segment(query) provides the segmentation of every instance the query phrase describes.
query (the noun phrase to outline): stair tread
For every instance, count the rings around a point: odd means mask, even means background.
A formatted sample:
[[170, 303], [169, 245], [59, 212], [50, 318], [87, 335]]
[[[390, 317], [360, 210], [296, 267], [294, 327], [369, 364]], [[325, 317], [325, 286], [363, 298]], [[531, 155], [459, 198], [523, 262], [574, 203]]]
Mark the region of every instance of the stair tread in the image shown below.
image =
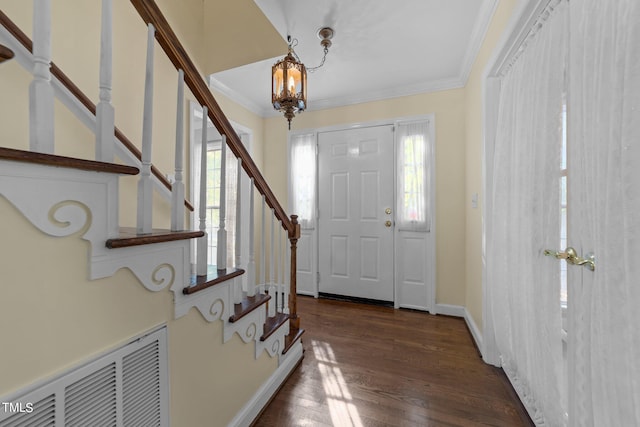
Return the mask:
[[90, 171], [108, 173], [128, 175], [138, 175], [139, 169], [135, 167], [98, 161], [82, 159], [43, 153], [0, 147], [0, 159], [29, 163], [41, 164], [51, 166]]
[[263, 335], [260, 338], [261, 341], [265, 341], [267, 339], [281, 326], [289, 319], [289, 315], [284, 313], [276, 313], [276, 315], [272, 317], [268, 317], [264, 325]]
[[229, 322], [233, 323], [237, 321], [265, 303], [272, 297], [267, 294], [257, 294], [254, 296], [248, 296], [243, 298], [242, 302], [234, 305], [234, 314], [229, 318]]
[[138, 235], [135, 227], [120, 227], [120, 236], [117, 238], [107, 239], [106, 244], [107, 248], [114, 249], [118, 248], [158, 243], [196, 238], [204, 236], [204, 232], [200, 231], [174, 231], [162, 229], [152, 229], [151, 233]]
[[214, 265], [209, 265], [208, 267], [207, 274], [202, 276], [192, 275], [188, 286], [183, 289], [183, 294], [188, 295], [203, 290], [230, 279], [241, 275], [245, 273], [244, 269], [233, 268], [219, 269]]
[[11, 59], [14, 57], [14, 53], [12, 50], [5, 46], [0, 44], [0, 63]]
[[283, 351], [282, 354], [285, 354], [301, 337], [304, 334], [305, 330], [301, 328], [295, 328], [291, 326], [290, 325], [290, 330], [289, 334], [285, 337], [285, 346]]

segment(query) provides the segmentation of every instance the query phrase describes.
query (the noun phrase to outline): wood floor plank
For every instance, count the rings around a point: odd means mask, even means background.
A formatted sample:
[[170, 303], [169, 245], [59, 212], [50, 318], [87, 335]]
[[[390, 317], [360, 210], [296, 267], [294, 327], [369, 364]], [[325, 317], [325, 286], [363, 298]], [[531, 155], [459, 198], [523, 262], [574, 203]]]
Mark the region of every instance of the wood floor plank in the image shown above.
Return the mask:
[[331, 426], [335, 427], [440, 426], [488, 426], [529, 427], [533, 425], [507, 384], [501, 371], [484, 363], [479, 355], [463, 320], [445, 316], [434, 316], [420, 312], [346, 302], [299, 297], [298, 308], [306, 332], [303, 338], [305, 354], [302, 364], [291, 376], [253, 426]]

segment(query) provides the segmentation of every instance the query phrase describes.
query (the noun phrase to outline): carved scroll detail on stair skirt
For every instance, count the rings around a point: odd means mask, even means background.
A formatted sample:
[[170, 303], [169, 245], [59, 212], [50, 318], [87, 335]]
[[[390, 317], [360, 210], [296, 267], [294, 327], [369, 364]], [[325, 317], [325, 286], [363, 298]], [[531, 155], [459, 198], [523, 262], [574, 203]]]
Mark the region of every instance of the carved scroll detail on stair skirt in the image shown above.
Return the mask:
[[173, 284], [175, 280], [175, 270], [173, 266], [167, 263], [165, 263], [160, 265], [153, 271], [152, 276], [152, 283], [156, 285], [158, 289], [162, 289]]
[[82, 203], [77, 201], [68, 200], [57, 203], [49, 209], [49, 221], [60, 230], [64, 230], [66, 236], [78, 233], [83, 236], [88, 230], [92, 222], [92, 215], [89, 207]]

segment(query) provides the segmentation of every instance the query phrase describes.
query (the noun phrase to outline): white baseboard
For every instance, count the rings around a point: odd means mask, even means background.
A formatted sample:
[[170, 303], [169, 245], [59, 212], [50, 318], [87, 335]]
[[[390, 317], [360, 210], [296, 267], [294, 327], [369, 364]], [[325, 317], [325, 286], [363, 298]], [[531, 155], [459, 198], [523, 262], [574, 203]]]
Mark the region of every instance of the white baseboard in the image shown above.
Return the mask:
[[302, 344], [299, 340], [287, 353], [286, 357], [279, 359], [283, 362], [280, 365], [269, 378], [257, 391], [254, 395], [227, 426], [240, 427], [251, 426], [251, 424], [286, 380], [290, 374], [296, 367], [302, 358], [303, 354]]
[[482, 355], [484, 350], [483, 343], [483, 336], [473, 318], [466, 308], [464, 310], [464, 318], [469, 329], [475, 342], [477, 347]]
[[478, 349], [479, 349], [482, 354], [483, 348], [483, 338], [479, 328], [466, 308], [462, 306], [445, 304], [436, 304], [436, 314], [446, 315], [451, 316], [464, 318], [465, 321], [470, 331]]
[[436, 310], [435, 314], [439, 314], [443, 315], [459, 317], [465, 317], [465, 309], [463, 306], [444, 304], [436, 304]]

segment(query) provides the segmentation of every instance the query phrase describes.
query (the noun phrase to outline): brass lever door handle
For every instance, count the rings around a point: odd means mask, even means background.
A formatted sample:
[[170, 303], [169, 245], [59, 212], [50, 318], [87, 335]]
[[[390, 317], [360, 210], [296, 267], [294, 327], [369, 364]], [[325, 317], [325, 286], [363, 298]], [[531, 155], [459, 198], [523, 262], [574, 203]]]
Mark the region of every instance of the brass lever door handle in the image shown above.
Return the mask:
[[587, 268], [592, 271], [595, 271], [595, 257], [593, 254], [589, 255], [585, 258], [579, 257], [576, 250], [571, 247], [567, 247], [565, 252], [560, 252], [547, 249], [543, 251], [545, 256], [552, 256], [558, 259], [565, 259], [569, 264], [588, 267]]

